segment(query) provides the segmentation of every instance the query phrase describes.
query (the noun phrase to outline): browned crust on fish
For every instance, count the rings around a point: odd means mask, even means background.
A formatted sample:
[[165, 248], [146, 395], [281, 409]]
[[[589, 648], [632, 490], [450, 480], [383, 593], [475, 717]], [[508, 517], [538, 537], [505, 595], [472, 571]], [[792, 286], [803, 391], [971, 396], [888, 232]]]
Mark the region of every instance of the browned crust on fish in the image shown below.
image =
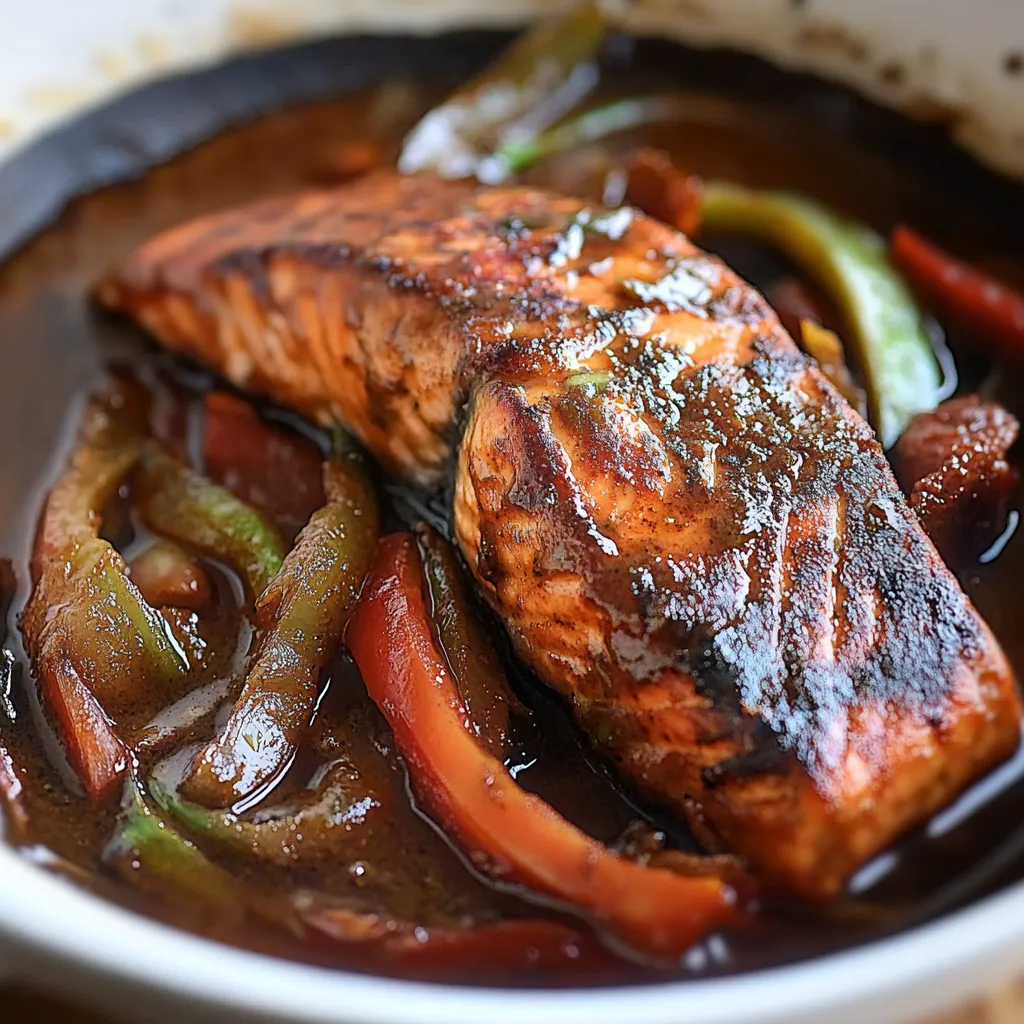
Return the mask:
[[834, 894], [856, 867], [1010, 753], [1019, 739], [1020, 704], [1012, 674], [1000, 649], [908, 509], [871, 430], [797, 349], [757, 292], [679, 233], [632, 210], [606, 211], [544, 192], [378, 174], [347, 188], [273, 200], [185, 225], [145, 244], [99, 291], [105, 303], [131, 313], [164, 343], [324, 423], [340, 418], [397, 474], [428, 485], [442, 481], [459, 436], [454, 528], [464, 554], [527, 664], [569, 699], [580, 722], [637, 787], [683, 814], [697, 809], [727, 847], [747, 856], [767, 879], [812, 898]]

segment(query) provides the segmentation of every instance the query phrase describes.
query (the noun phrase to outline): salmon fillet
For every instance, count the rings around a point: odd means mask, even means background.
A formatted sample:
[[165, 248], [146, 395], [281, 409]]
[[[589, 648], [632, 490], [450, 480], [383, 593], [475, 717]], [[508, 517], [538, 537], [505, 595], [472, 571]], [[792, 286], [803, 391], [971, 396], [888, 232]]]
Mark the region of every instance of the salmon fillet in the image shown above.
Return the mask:
[[746, 856], [765, 881], [812, 899], [834, 895], [859, 865], [1011, 753], [1018, 743], [1021, 705], [1005, 655], [909, 511], [872, 431], [794, 344], [758, 293], [681, 234], [631, 209], [604, 210], [575, 199], [523, 188], [493, 188], [381, 173], [344, 188], [274, 199], [183, 225], [143, 245], [98, 291], [104, 303], [134, 316], [167, 346], [323, 423], [341, 420], [394, 472], [420, 484], [439, 485], [455, 462], [454, 534], [485, 596], [505, 622], [519, 656], [564, 696], [598, 748], [645, 794], [689, 818], [707, 842]]

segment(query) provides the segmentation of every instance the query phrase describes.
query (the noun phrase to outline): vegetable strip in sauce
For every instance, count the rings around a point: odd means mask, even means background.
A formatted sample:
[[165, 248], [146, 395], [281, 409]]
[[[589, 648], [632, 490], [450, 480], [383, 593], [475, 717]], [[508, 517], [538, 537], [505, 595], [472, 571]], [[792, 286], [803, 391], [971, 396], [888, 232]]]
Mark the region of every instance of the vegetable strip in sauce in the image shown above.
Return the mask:
[[399, 160], [399, 170], [406, 174], [432, 170], [444, 177], [502, 177], [505, 168], [491, 157], [507, 141], [520, 137], [531, 138], [573, 108], [597, 83], [595, 60], [606, 37], [607, 25], [598, 3], [584, 3], [558, 19], [543, 23], [517, 38], [487, 69], [466, 84], [440, 106], [428, 112], [406, 139]]
[[222, 915], [236, 918], [245, 914], [245, 896], [240, 885], [231, 874], [211, 861], [192, 843], [149, 807], [137, 782], [130, 776], [126, 785], [126, 803], [122, 816], [120, 828], [106, 851], [105, 859], [136, 885], [168, 884], [200, 898], [207, 904], [217, 908]]
[[377, 915], [355, 913], [346, 909], [315, 906], [302, 915], [305, 922], [338, 942], [376, 945], [386, 956], [389, 963], [430, 970], [449, 968], [454, 965], [473, 968], [491, 975], [507, 971], [556, 972], [560, 975], [589, 975], [598, 978], [615, 964], [611, 955], [591, 934], [583, 933], [557, 922], [540, 919], [516, 919], [460, 928], [444, 927], [423, 927]]
[[735, 116], [735, 106], [725, 100], [684, 93], [671, 93], [626, 98], [583, 112], [535, 136], [511, 139], [498, 148], [493, 157], [493, 165], [507, 174], [520, 173], [547, 159], [619, 133], [654, 124], [686, 121], [716, 123], [726, 121]]
[[[468, 964], [494, 972], [522, 970], [596, 975], [614, 965], [611, 955], [591, 935], [555, 921], [529, 918], [459, 927], [426, 927], [410, 922], [334, 905], [318, 893], [299, 892], [290, 897], [259, 893], [240, 882], [150, 808], [134, 778], [128, 785], [127, 804], [120, 830], [108, 848], [107, 860], [133, 884], [151, 888], [168, 884], [199, 899], [206, 908], [216, 908], [220, 917], [241, 921], [250, 916], [292, 932], [302, 932], [306, 927], [338, 944], [361, 947], [392, 966], [432, 970], [461, 969]], [[174, 806], [169, 792], [150, 783], [151, 795], [159, 804]], [[202, 823], [188, 815], [186, 823], [203, 831]]]
[[121, 383], [87, 406], [77, 447], [66, 470], [48, 496], [33, 552], [32, 569], [35, 588], [20, 624], [46, 706], [54, 716], [70, 762], [91, 797], [109, 793], [128, 764], [128, 754], [116, 734], [111, 717], [129, 706], [144, 687], [167, 687], [183, 679], [188, 669], [186, 658], [171, 639], [168, 624], [158, 611], [148, 605], [127, 575], [125, 563], [115, 549], [99, 536], [103, 512], [143, 453], [148, 405], [137, 388]]
[[871, 419], [884, 449], [892, 446], [915, 415], [936, 408], [942, 393], [941, 373], [920, 312], [910, 292], [888, 261], [883, 240], [873, 232], [843, 218], [811, 199], [790, 193], [756, 191], [721, 182], [704, 184], [703, 215], [705, 228], [748, 234], [774, 245], [816, 278], [837, 304], [845, 320], [868, 387]]
[[322, 456], [316, 445], [307, 438], [263, 418], [244, 400], [224, 392], [211, 392], [204, 397], [203, 473], [269, 518], [288, 542], [292, 542], [314, 511], [324, 503], [322, 484]]
[[735, 891], [715, 877], [687, 877], [623, 860], [577, 829], [543, 801], [519, 788], [500, 761], [488, 752], [465, 722], [467, 715], [431, 633], [424, 601], [422, 568], [412, 537], [397, 533], [381, 541], [364, 594], [350, 622], [346, 638], [372, 697], [391, 725], [421, 801], [478, 867], [497, 878], [517, 881], [542, 894], [563, 900], [607, 927], [632, 946], [660, 959], [679, 956], [705, 933], [740, 920]]
[[425, 529], [418, 533], [419, 547], [425, 570], [431, 602], [431, 616], [436, 626], [441, 648], [445, 654], [458, 690], [480, 739], [493, 756], [504, 760], [508, 753], [510, 724], [509, 711], [526, 712], [509, 686], [493, 644], [480, 623], [478, 614], [470, 604], [453, 548], [433, 531]]
[[356, 455], [334, 459], [325, 466], [324, 485], [328, 503], [314, 515], [257, 603], [256, 616], [262, 634], [241, 694], [224, 728], [196, 758], [182, 788], [188, 798], [210, 807], [225, 807], [248, 795], [273, 778], [288, 764], [314, 712], [322, 678], [336, 650], [349, 608], [356, 597], [370, 561], [378, 529], [378, 510], [373, 488]]
[[1002, 355], [1017, 362], [1024, 361], [1024, 293], [1015, 290], [994, 277], [947, 253], [906, 226], [901, 224], [892, 232], [892, 257], [915, 286], [919, 287], [940, 310], [962, 326], [995, 343]]
[[210, 809], [186, 800], [154, 778], [149, 785], [150, 793], [157, 804], [197, 834], [208, 836], [243, 853], [251, 854], [262, 860], [286, 866], [326, 856], [337, 857], [351, 834], [351, 820], [361, 813], [363, 804], [372, 800], [363, 787], [357, 788], [360, 778], [349, 764], [342, 761], [329, 767], [315, 788], [308, 791], [308, 801], [275, 814], [273, 808], [261, 807], [259, 822], [245, 820], [227, 811]]
[[154, 448], [144, 455], [142, 473], [137, 486], [140, 511], [147, 524], [156, 532], [192, 547], [209, 556], [215, 557], [234, 567], [242, 574], [249, 600], [253, 600], [261, 594], [273, 576], [280, 570], [285, 553], [283, 543], [275, 528], [257, 511], [224, 488], [213, 483], [164, 452]]

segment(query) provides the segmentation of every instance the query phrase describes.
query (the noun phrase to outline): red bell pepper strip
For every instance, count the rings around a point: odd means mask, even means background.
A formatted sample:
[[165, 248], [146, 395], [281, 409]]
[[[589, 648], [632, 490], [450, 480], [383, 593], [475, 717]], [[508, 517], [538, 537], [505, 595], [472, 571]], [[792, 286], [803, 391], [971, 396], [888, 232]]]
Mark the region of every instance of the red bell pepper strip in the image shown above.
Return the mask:
[[804, 321], [823, 326], [826, 321], [818, 303], [799, 280], [793, 277], [785, 277], [771, 285], [765, 292], [766, 297], [787, 331], [797, 343], [802, 343], [802, 325]]
[[974, 330], [996, 344], [1002, 355], [1019, 361], [1024, 360], [1024, 294], [1010, 287], [988, 274], [949, 254], [904, 225], [899, 225], [893, 232], [891, 244], [893, 258], [904, 273], [948, 317], [962, 326]]
[[640, 866], [619, 857], [572, 825], [541, 799], [519, 788], [501, 762], [482, 746], [466, 721], [467, 715], [431, 631], [424, 600], [422, 565], [412, 536], [397, 533], [381, 540], [361, 598], [348, 626], [347, 640], [370, 694], [390, 724], [420, 800], [478, 867], [495, 877], [519, 883], [538, 893], [564, 901], [638, 950], [659, 958], [677, 958], [707, 932], [740, 920], [735, 891], [716, 877], [685, 877], [669, 871]]
[[286, 538], [290, 541], [324, 502], [321, 474], [322, 454], [312, 442], [296, 432], [267, 423], [248, 402], [224, 392], [211, 392], [205, 397], [204, 468], [206, 475], [270, 518]]
[[691, 237], [700, 230], [702, 214], [702, 180], [677, 168], [665, 153], [649, 148], [642, 148], [630, 156], [625, 165], [626, 180], [625, 199], [649, 215], [670, 224]]
[[88, 795], [95, 799], [106, 797], [117, 789], [122, 775], [130, 764], [131, 756], [127, 748], [117, 735], [112, 724], [89, 687], [79, 674], [71, 657], [66, 657], [47, 667], [40, 680], [47, 706], [56, 719], [68, 759], [81, 781]]
[[599, 976], [616, 967], [616, 959], [593, 936], [558, 922], [535, 918], [505, 920], [489, 924], [461, 927], [425, 927], [379, 915], [355, 912], [345, 909], [314, 905], [300, 914], [304, 922], [337, 942], [375, 947], [390, 964], [414, 970], [442, 971], [448, 969], [481, 971], [494, 975], [516, 971]]

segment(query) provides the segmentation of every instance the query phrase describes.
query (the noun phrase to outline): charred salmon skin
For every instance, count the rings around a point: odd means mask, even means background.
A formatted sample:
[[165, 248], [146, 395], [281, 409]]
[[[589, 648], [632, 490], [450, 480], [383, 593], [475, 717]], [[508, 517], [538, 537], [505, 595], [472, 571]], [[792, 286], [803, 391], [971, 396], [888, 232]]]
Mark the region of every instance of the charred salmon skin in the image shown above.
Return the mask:
[[341, 420], [395, 475], [436, 486], [455, 462], [453, 531], [484, 595], [505, 622], [518, 653], [540, 678], [563, 694], [595, 744], [640, 791], [690, 819], [707, 842], [746, 857], [765, 881], [812, 899], [834, 895], [857, 867], [1011, 753], [1019, 741], [1021, 706], [1013, 674], [999, 646], [911, 513], [870, 428], [798, 349], [756, 290], [676, 231], [629, 208], [608, 209], [529, 188], [495, 188], [380, 172], [348, 187], [268, 200], [176, 227], [141, 246], [100, 288], [101, 301], [134, 317], [169, 348], [197, 359], [238, 384], [325, 423]]

